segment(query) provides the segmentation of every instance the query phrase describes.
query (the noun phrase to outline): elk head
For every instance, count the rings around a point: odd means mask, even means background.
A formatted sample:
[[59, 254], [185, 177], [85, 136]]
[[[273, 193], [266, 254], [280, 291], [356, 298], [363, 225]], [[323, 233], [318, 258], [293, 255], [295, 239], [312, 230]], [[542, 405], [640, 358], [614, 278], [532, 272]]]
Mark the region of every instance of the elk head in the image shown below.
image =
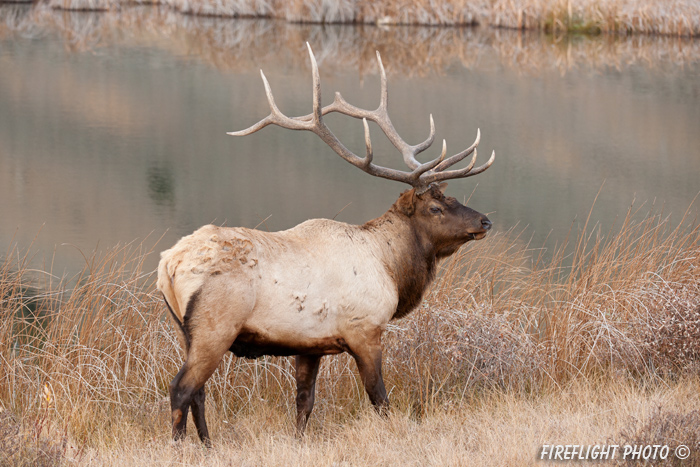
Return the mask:
[[414, 189], [404, 192], [396, 203], [397, 209], [405, 215], [414, 226], [413, 230], [423, 237], [422, 242], [433, 246], [432, 250], [437, 258], [441, 258], [452, 255], [461, 245], [471, 240], [479, 240], [485, 237], [492, 224], [486, 216], [458, 202], [455, 198], [445, 196], [446, 182], [438, 184], [434, 183], [422, 190]]

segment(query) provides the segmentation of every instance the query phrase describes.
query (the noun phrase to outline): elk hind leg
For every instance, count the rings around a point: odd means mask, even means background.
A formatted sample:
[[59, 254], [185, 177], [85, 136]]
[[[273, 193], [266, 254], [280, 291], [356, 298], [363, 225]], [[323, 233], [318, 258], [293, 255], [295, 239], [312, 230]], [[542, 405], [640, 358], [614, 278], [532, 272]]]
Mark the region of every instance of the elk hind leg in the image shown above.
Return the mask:
[[206, 444], [210, 443], [206, 424], [204, 403], [205, 399], [204, 385], [215, 370], [229, 346], [229, 343], [217, 345], [216, 343], [208, 342], [201, 343], [195, 339], [191, 344], [185, 363], [170, 385], [170, 393], [172, 416], [172, 433], [174, 441], [181, 440], [186, 434], [186, 425], [188, 413], [191, 405], [193, 410], [194, 421], [201, 440]]
[[205, 389], [203, 385], [193, 396], [191, 408], [192, 408], [193, 419], [199, 438], [207, 447], [211, 446], [208, 430], [205, 417]]
[[304, 355], [295, 357], [297, 390], [296, 403], [297, 408], [296, 431], [296, 437], [303, 437], [308, 419], [313, 409], [315, 397], [315, 386], [321, 359], [321, 355]]

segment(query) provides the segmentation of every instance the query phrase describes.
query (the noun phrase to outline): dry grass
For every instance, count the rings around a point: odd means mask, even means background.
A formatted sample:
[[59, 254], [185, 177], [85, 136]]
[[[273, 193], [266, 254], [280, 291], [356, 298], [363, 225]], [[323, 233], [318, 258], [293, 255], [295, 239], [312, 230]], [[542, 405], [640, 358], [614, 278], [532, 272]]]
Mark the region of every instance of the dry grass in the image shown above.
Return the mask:
[[[57, 430], [44, 427], [40, 434], [27, 422], [11, 421], [8, 425], [25, 434], [23, 439], [16, 435], [5, 439], [16, 446], [13, 456], [24, 455], [24, 462], [4, 462], [3, 465], [55, 465], [60, 461], [68, 465], [140, 466], [149, 465], [255, 466], [263, 465], [318, 466], [377, 466], [542, 465], [537, 456], [543, 444], [667, 444], [672, 448], [681, 443], [691, 446], [695, 457], [688, 462], [674, 465], [697, 465], [697, 416], [700, 405], [697, 398], [700, 382], [695, 378], [674, 382], [664, 387], [650, 387], [624, 382], [569, 386], [558, 392], [542, 397], [489, 393], [470, 407], [436, 409], [419, 419], [406, 411], [394, 410], [385, 420], [365, 409], [343, 424], [327, 419], [324, 426], [314, 423], [304, 441], [296, 441], [287, 427], [292, 424], [283, 408], [261, 405], [254, 413], [238, 416], [235, 420], [210, 412], [210, 420], [216, 433], [214, 449], [207, 450], [192, 436], [179, 445], [172, 445], [164, 427], [158, 436], [149, 436], [149, 431], [136, 424], [119, 429], [99, 430], [92, 435], [90, 445], [75, 443]], [[160, 423], [167, 424], [167, 409], [152, 416]]]
[[446, 264], [421, 308], [405, 319], [391, 324], [385, 337], [385, 378], [394, 409], [387, 421], [372, 413], [350, 358], [346, 356], [326, 357], [319, 379], [318, 400], [305, 443], [292, 439], [293, 369], [287, 358], [238, 359], [228, 356], [207, 385], [207, 401], [216, 449], [204, 452], [195, 441], [173, 448], [169, 443], [167, 386], [182, 361], [177, 343], [153, 287], [152, 273], [141, 272], [147, 252], [123, 246], [103, 255], [86, 257], [83, 271], [70, 281], [52, 276], [49, 267], [32, 270], [30, 258], [11, 250], [0, 266], [0, 463], [12, 465], [53, 465], [60, 461], [114, 465], [173, 462], [181, 455], [194, 464], [281, 464], [292, 458], [297, 465], [379, 465], [406, 464], [459, 465], [467, 458], [478, 464], [532, 464], [541, 444], [671, 439], [676, 444], [698, 440], [692, 437], [699, 409], [700, 303], [700, 228], [685, 219], [674, 229], [659, 215], [643, 215], [630, 211], [618, 230], [603, 236], [598, 229], [585, 229], [574, 241], [551, 252], [532, 248], [510, 232], [468, 246]]
[[[137, 1], [137, 3], [161, 3], [187, 14], [235, 17], [260, 17], [277, 18], [293, 22], [318, 23], [355, 23], [389, 25], [416, 25], [445, 26], [480, 25], [518, 29], [538, 29], [550, 32], [619, 33], [625, 34], [636, 33], [687, 36], [700, 35], [700, 0], [444, 0], [386, 0], [379, 2], [368, 0], [187, 0]], [[110, 10], [134, 2], [115, 0], [44, 0], [53, 8], [80, 10]]]
[[322, 73], [333, 74], [353, 69], [364, 75], [377, 73], [375, 51], [381, 51], [389, 74], [412, 75], [444, 73], [452, 67], [476, 68], [484, 59], [494, 55], [503, 65], [523, 73], [537, 75], [554, 69], [564, 73], [573, 69], [604, 69], [610, 67], [621, 69], [634, 65], [659, 69], [691, 65], [700, 61], [700, 42], [692, 39], [641, 36], [629, 37], [612, 36], [579, 38], [544, 37], [540, 34], [498, 29], [397, 27], [393, 28], [359, 27], [327, 27], [293, 24], [268, 20], [234, 21], [208, 17], [181, 15], [167, 8], [133, 7], [97, 14], [61, 12], [40, 5], [33, 8], [6, 6], [0, 9], [0, 38], [20, 33], [23, 37], [58, 33], [63, 39], [66, 47], [77, 52], [92, 51], [100, 47], [126, 43], [168, 48], [176, 55], [201, 60], [218, 69], [240, 72], [272, 67], [297, 67], [308, 62], [303, 42], [310, 41], [321, 64]]
[[693, 1], [660, 0], [495, 0], [487, 14], [487, 24], [500, 27], [523, 29], [542, 29], [550, 32], [619, 33], [627, 34], [634, 33], [695, 36], [700, 34], [700, 4]]
[[[700, 432], [697, 428], [700, 424], [700, 411], [685, 408], [680, 411], [672, 409], [659, 405], [651, 414], [641, 420], [635, 417], [621, 433], [619, 437], [623, 443], [631, 445], [651, 445], [656, 444], [667, 445], [673, 453], [677, 447], [682, 444], [691, 448], [690, 456], [686, 460], [670, 459], [667, 465], [691, 465], [695, 466], [700, 465]], [[629, 460], [620, 464], [631, 465], [636, 461]]]

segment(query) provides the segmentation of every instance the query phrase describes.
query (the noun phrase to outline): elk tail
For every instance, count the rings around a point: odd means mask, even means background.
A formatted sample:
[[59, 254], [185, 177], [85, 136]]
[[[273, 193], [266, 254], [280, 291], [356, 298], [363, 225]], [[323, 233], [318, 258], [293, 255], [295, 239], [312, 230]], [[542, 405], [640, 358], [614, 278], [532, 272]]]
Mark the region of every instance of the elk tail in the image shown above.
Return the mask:
[[179, 335], [185, 351], [189, 351], [190, 343], [189, 335], [184, 326], [183, 319], [184, 318], [179, 306], [176, 296], [172, 287], [172, 278], [168, 272], [168, 262], [166, 258], [162, 258], [158, 267], [158, 273], [157, 288], [161, 291], [165, 303], [173, 322], [176, 326]]

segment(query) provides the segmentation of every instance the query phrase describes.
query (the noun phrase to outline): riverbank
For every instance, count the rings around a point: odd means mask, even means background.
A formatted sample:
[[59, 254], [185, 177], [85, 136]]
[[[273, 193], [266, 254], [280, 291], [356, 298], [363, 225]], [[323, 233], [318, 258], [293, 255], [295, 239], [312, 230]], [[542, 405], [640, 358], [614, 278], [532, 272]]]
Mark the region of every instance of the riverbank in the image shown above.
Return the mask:
[[411, 76], [447, 73], [455, 65], [470, 69], [477, 68], [487, 55], [495, 55], [501, 65], [527, 75], [542, 75], [554, 69], [563, 74], [574, 69], [620, 69], [635, 66], [651, 69], [664, 69], [695, 64], [700, 61], [700, 41], [687, 37], [637, 35], [633, 36], [611, 35], [560, 37], [539, 32], [485, 27], [470, 28], [401, 26], [389, 27], [297, 24], [270, 19], [233, 21], [217, 17], [184, 15], [164, 6], [133, 6], [97, 13], [57, 10], [42, 4], [31, 6], [6, 4], [0, 10], [0, 38], [18, 34], [27, 37], [55, 34], [64, 39], [67, 49], [79, 53], [117, 44], [144, 45], [169, 50], [176, 56], [193, 57], [217, 69], [240, 73], [281, 64], [293, 68], [307, 60], [304, 42], [310, 42], [323, 65], [320, 73], [336, 73], [353, 64], [362, 76], [377, 74], [375, 51], [380, 49], [388, 73]]
[[[373, 24], [383, 26], [399, 25], [462, 26], [480, 25], [498, 28], [540, 30], [548, 33], [621, 34], [643, 34], [681, 36], [700, 36], [700, 0], [439, 0], [385, 0], [378, 2], [370, 0], [168, 0], [155, 0], [149, 3], [166, 5], [182, 13], [209, 16], [275, 18], [291, 22]], [[109, 10], [118, 8], [133, 2], [117, 0], [44, 0], [53, 8], [72, 10]]]

